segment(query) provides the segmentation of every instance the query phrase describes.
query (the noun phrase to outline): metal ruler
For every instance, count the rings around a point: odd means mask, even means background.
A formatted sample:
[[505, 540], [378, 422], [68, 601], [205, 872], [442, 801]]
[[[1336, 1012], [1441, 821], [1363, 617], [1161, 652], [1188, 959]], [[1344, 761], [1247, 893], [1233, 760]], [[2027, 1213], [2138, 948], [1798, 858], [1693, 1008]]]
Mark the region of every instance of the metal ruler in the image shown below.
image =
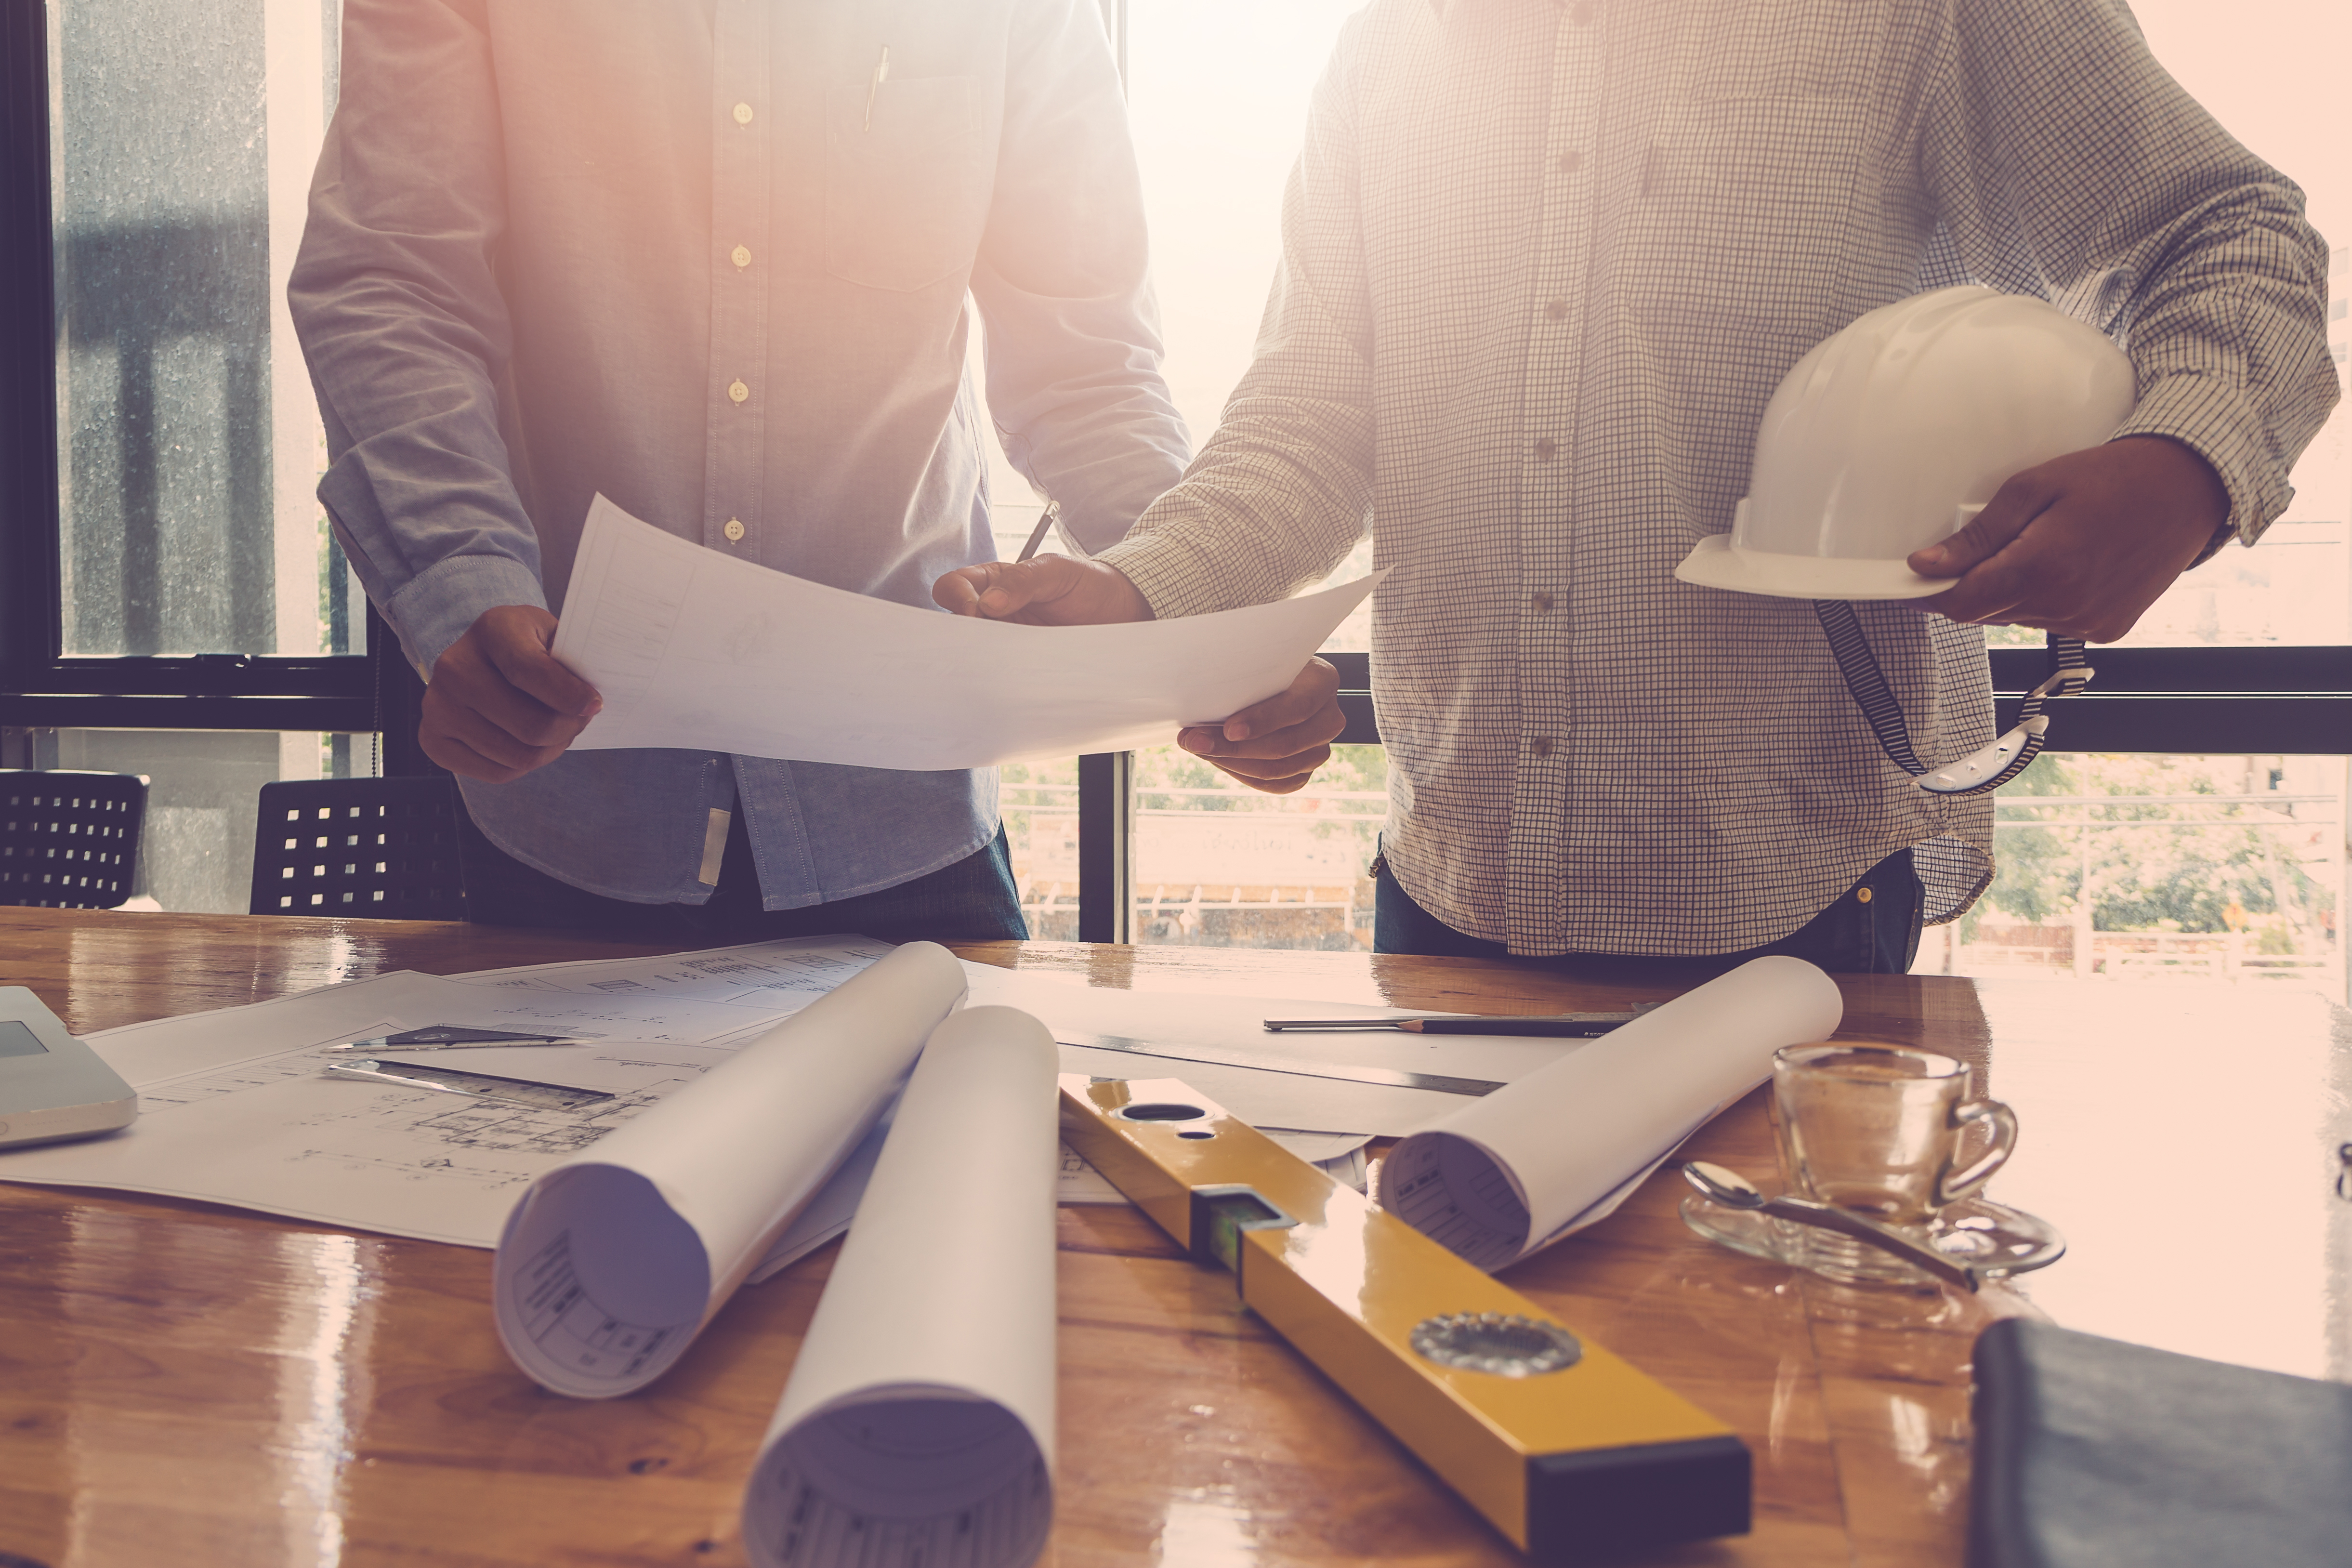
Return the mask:
[[1482, 1097], [1506, 1087], [1504, 1082], [1312, 1060], [1267, 1053], [1255, 1053], [1097, 1034], [1056, 1033], [1057, 1043], [1074, 1047], [1108, 1050], [1167, 1060], [1230, 1067], [1385, 1087], [1417, 1089], [1469, 1097]]
[[384, 1062], [369, 1059], [333, 1062], [323, 1068], [325, 1075], [457, 1095], [482, 1101], [541, 1110], [572, 1110], [615, 1098], [609, 1092], [429, 1066], [411, 1061]]

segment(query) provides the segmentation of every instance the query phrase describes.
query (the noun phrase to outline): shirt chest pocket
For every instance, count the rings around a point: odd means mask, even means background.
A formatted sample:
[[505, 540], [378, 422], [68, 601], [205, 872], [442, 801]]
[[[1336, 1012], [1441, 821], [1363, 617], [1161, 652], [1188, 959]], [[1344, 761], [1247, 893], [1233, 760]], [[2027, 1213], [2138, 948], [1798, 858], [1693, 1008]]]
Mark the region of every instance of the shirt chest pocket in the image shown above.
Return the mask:
[[1847, 97], [1694, 100], [1667, 111], [1638, 170], [1638, 193], [1625, 237], [1647, 299], [1663, 310], [1709, 316], [1809, 317], [1825, 306], [1848, 269], [1867, 136], [1864, 104]]
[[828, 92], [826, 131], [826, 267], [831, 275], [865, 286], [897, 291], [915, 291], [965, 272], [975, 252], [992, 196], [988, 161], [984, 157], [976, 79], [961, 76], [887, 80], [878, 85], [835, 86]]

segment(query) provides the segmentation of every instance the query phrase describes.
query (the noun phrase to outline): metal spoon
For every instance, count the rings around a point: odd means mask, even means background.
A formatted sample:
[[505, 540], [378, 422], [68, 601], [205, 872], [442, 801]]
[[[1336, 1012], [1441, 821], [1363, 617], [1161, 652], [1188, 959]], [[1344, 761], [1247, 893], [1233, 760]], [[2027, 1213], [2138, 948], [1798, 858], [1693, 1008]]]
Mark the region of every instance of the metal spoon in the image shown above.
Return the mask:
[[1850, 1211], [1811, 1200], [1784, 1196], [1769, 1197], [1739, 1173], [1711, 1163], [1693, 1161], [1682, 1164], [1682, 1173], [1692, 1185], [1712, 1200], [1731, 1208], [1762, 1214], [1799, 1225], [1837, 1232], [1893, 1255], [1937, 1277], [1977, 1292], [1981, 1277], [1975, 1268], [1950, 1258], [1906, 1234]]

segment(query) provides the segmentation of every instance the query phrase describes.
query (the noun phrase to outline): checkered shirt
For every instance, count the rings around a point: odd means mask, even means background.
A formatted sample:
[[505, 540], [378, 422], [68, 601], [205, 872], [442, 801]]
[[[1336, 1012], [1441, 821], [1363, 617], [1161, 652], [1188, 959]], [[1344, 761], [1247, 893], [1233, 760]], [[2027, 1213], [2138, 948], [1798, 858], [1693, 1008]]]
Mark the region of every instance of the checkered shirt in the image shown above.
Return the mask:
[[[2139, 406], [2122, 432], [2173, 436], [2212, 462], [2246, 542], [2286, 506], [2288, 468], [2338, 394], [2324, 336], [2326, 252], [2293, 185], [2233, 142], [2154, 62], [2126, 10], [2105, 0], [1379, 0], [1349, 23], [1319, 88], [1284, 208], [1285, 248], [1253, 364], [1185, 480], [1106, 553], [1166, 616], [1277, 599], [1333, 569], [1370, 522], [1387, 580], [1375, 604], [1372, 668], [1392, 792], [1383, 851], [1407, 892], [1448, 924], [1519, 952], [1726, 953], [1779, 940], [1832, 902], [1874, 861], [1914, 846], [1930, 923], [1957, 918], [1991, 876], [1991, 803], [1926, 795], [1883, 754], [1845, 689], [1809, 605], [1680, 584], [1672, 572], [1700, 537], [1729, 530], [1764, 405], [1807, 349], [1864, 312], [1922, 289], [1967, 280], [2046, 297], [2124, 341], [2138, 370]], [[1895, 605], [1861, 609], [1921, 756], [1935, 766], [1989, 742], [1992, 719], [1981, 633]]]

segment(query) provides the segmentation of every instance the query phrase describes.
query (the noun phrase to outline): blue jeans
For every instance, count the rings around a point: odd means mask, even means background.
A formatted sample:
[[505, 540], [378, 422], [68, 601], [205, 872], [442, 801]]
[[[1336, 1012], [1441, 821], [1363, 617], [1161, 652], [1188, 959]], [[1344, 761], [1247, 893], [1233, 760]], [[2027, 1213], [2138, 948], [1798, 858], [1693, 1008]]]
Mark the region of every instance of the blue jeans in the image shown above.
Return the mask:
[[650, 942], [719, 944], [843, 932], [859, 933], [889, 942], [1025, 940], [1028, 936], [1002, 826], [993, 842], [964, 859], [920, 878], [873, 892], [793, 910], [765, 911], [742, 813], [731, 819], [718, 883], [706, 904], [641, 904], [611, 899], [578, 889], [517, 861], [493, 845], [461, 810], [459, 839], [468, 921], [579, 931]]
[[[1922, 926], [1924, 891], [1907, 847], [1874, 865], [1844, 894], [1793, 934], [1772, 943], [1736, 953], [1690, 958], [1579, 953], [1527, 961], [1584, 973], [1586, 977], [1676, 982], [1717, 974], [1756, 957], [1777, 954], [1801, 957], [1829, 972], [1843, 973], [1906, 973], [1916, 956]], [[1376, 869], [1375, 951], [1383, 953], [1507, 958], [1506, 945], [1468, 936], [1444, 923], [1411, 900], [1382, 861]]]

